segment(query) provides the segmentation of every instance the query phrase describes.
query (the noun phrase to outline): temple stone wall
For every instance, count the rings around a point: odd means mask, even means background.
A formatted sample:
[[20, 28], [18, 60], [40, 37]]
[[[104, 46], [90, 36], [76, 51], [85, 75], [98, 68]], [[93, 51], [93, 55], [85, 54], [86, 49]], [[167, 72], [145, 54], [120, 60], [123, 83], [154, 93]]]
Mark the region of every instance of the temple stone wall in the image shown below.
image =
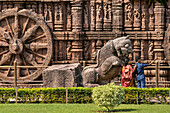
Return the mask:
[[[154, 3], [149, 9], [146, 0], [42, 0], [44, 1], [38, 0], [21, 1], [19, 2], [14, 0], [10, 1], [11, 0], [6, 1], [4, 0], [0, 2], [0, 11], [2, 12], [11, 8], [17, 7], [20, 9], [29, 9], [36, 13], [45, 20], [45, 21], [50, 28], [53, 37], [53, 57], [51, 60], [51, 64], [61, 64], [78, 62], [82, 63], [85, 60], [87, 65], [90, 65], [96, 63], [95, 60], [96, 52], [109, 40], [125, 35], [129, 35], [132, 42], [132, 45], [134, 53], [129, 55], [132, 64], [134, 64], [135, 56], [140, 56], [144, 63], [147, 63], [156, 58], [158, 58], [160, 65], [169, 65], [164, 54], [164, 49], [163, 44], [166, 30], [170, 21], [170, 10], [165, 8], [158, 3]], [[155, 81], [155, 71], [151, 69], [145, 71], [146, 77], [146, 81]], [[169, 77], [168, 70], [161, 70], [159, 81], [167, 81]], [[168, 1], [169, 6], [170, 8], [170, 4]]]

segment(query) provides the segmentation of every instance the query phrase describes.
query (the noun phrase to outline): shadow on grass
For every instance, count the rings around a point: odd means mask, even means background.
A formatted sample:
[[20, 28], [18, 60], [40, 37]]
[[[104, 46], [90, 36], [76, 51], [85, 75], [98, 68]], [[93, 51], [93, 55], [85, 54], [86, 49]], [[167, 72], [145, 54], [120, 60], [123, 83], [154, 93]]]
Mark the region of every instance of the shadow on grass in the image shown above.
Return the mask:
[[126, 112], [137, 111], [137, 109], [114, 109], [116, 110], [106, 111], [95, 111], [92, 113], [108, 113], [121, 112]]

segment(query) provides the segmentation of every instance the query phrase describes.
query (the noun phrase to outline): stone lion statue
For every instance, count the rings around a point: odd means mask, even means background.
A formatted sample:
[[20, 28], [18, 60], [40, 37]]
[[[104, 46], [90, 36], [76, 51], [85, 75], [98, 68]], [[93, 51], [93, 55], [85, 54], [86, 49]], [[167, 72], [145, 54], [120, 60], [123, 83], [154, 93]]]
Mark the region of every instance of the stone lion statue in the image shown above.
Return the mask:
[[122, 66], [126, 58], [128, 57], [129, 53], [132, 53], [131, 42], [129, 38], [129, 36], [125, 36], [112, 40], [108, 41], [97, 53], [97, 64], [95, 65], [88, 66], [84, 68], [82, 72], [83, 82], [84, 87], [94, 87], [99, 85], [103, 85], [109, 83], [113, 77], [115, 77], [121, 72]]

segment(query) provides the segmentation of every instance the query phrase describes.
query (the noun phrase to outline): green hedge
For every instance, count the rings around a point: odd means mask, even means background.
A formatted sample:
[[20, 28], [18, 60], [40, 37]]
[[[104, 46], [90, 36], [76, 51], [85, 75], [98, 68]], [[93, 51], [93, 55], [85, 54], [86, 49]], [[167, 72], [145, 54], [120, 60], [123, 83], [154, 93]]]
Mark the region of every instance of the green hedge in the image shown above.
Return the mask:
[[[168, 103], [170, 99], [169, 98], [170, 94], [169, 93], [169, 88], [142, 88], [144, 89], [138, 88], [132, 88], [128, 87], [130, 88], [124, 88], [125, 94], [125, 99], [124, 103], [129, 103], [136, 104], [137, 102], [140, 103], [147, 103], [145, 104], [158, 103], [166, 104]], [[137, 100], [138, 98], [138, 102]]]
[[[34, 88], [30, 89], [27, 88], [23, 89], [19, 89], [18, 92], [18, 101], [24, 103], [65, 103], [66, 101], [66, 88]], [[155, 103], [162, 103], [167, 104], [169, 101], [169, 88], [146, 88], [142, 89], [138, 88], [123, 88], [125, 92], [125, 101], [124, 99], [123, 103], [129, 103], [136, 104], [137, 102], [140, 103], [148, 103], [146, 104]], [[73, 87], [72, 88], [68, 88], [68, 102], [71, 103], [92, 103], [92, 99], [91, 97], [93, 88]], [[0, 103], [4, 103], [15, 102], [15, 89], [13, 88], [0, 88]], [[138, 98], [138, 102], [137, 100]]]
[[[28, 89], [30, 88], [27, 88], [23, 89], [18, 89], [18, 101], [24, 103], [65, 103], [66, 101], [66, 88], [36, 88]], [[91, 96], [92, 92], [92, 88], [87, 88], [75, 87], [71, 87], [73, 88], [68, 88], [68, 102], [71, 103], [92, 103], [92, 99]], [[0, 101], [1, 103], [5, 103], [14, 102], [16, 97], [15, 96], [15, 89], [13, 88], [0, 88]]]

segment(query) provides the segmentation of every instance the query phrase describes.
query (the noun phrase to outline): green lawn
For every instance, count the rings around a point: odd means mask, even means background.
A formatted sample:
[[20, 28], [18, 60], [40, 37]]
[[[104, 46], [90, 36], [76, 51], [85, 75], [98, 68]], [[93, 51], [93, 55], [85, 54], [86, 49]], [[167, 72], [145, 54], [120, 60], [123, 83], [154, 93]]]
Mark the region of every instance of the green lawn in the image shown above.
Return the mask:
[[[95, 111], [104, 111], [105, 109], [97, 107], [96, 105], [92, 104], [0, 104], [0, 113], [98, 113]], [[170, 105], [157, 105], [159, 104], [151, 105], [144, 104], [139, 105], [127, 104], [121, 104], [117, 109], [116, 107], [115, 112], [118, 113], [170, 113]]]

